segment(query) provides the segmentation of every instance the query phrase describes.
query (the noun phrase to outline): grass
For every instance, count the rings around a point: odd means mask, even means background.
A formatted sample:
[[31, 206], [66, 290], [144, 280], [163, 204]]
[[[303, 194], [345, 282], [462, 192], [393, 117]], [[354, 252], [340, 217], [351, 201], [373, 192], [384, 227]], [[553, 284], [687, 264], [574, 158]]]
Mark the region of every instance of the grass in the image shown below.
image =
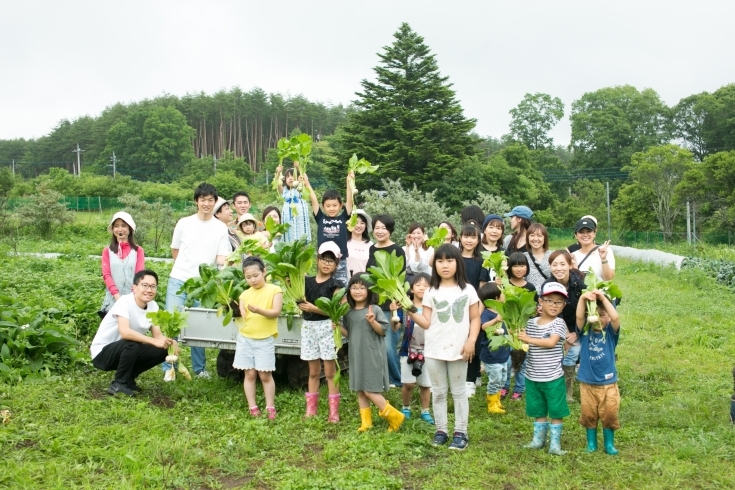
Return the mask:
[[[110, 397], [104, 393], [112, 377], [88, 366], [38, 382], [0, 386], [0, 408], [12, 411], [9, 423], [0, 427], [4, 464], [0, 466], [0, 488], [190, 488], [213, 489], [250, 488], [509, 488], [735, 488], [735, 433], [728, 420], [732, 361], [735, 296], [697, 270], [676, 271], [621, 260], [617, 278], [626, 295], [620, 309], [623, 321], [619, 357], [622, 429], [617, 433], [618, 457], [585, 453], [585, 433], [578, 423], [579, 404], [572, 405], [572, 414], [565, 422], [562, 446], [570, 452], [563, 458], [521, 448], [531, 438], [531, 421], [524, 413], [524, 402], [506, 402], [506, 416], [488, 416], [481, 393], [471, 400], [470, 447], [462, 454], [430, 446], [431, 428], [415, 416], [393, 435], [374, 410], [374, 429], [358, 435], [359, 416], [355, 397], [343, 379], [342, 422], [337, 425], [326, 424], [326, 391], [322, 388], [318, 419], [303, 421], [304, 393], [279, 387], [277, 393], [278, 420], [274, 423], [249, 418], [241, 386], [222, 379], [164, 382], [158, 369], [145, 373], [140, 381], [145, 393], [134, 399]], [[393, 389], [387, 396], [394, 405], [400, 404], [399, 392]], [[214, 352], [208, 352], [209, 368], [214, 371]]]

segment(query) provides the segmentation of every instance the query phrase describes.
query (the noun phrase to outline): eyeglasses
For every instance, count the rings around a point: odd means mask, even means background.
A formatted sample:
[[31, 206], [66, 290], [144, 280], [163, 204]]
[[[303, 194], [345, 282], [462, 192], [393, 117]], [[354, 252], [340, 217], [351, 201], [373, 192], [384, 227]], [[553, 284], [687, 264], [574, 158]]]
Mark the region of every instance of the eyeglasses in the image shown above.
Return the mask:
[[351, 288], [350, 286], [350, 291], [354, 292], [358, 292], [367, 291], [367, 288], [363, 286], [352, 286]]
[[337, 262], [334, 260], [326, 258], [319, 258], [320, 261], [327, 265], [335, 265]]
[[543, 301], [547, 304], [555, 306], [564, 306], [566, 303], [566, 301], [560, 300], [543, 299]]
[[157, 290], [157, 285], [145, 284], [142, 283], [142, 284], [137, 285], [144, 290], [148, 290], [155, 291]]

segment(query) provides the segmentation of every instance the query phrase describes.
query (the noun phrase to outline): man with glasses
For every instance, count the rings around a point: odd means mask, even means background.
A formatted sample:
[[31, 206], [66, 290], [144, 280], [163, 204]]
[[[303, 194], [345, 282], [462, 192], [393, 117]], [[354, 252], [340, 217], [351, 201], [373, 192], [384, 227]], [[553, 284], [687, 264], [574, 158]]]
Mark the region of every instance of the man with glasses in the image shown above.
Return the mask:
[[115, 371], [115, 376], [107, 392], [112, 395], [120, 393], [133, 397], [140, 390], [135, 381], [140, 374], [162, 363], [167, 355], [167, 349], [172, 345], [179, 350], [175, 340], [163, 336], [159, 327], [152, 325], [146, 314], [150, 312], [156, 312], [159, 308], [155, 300], [157, 290], [158, 276], [154, 271], [144, 269], [135, 274], [131, 293], [121, 296], [114, 304], [102, 321], [90, 348], [93, 364], [97, 368], [104, 371]]

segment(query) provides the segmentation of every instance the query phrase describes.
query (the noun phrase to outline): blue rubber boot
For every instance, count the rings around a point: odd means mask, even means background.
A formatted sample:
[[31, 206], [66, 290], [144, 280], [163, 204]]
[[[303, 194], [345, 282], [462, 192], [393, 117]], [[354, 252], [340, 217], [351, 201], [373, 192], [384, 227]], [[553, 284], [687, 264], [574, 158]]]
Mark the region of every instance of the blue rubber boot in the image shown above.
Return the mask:
[[604, 446], [604, 451], [609, 455], [618, 455], [618, 450], [614, 446], [614, 429], [603, 428]]
[[549, 454], [562, 455], [566, 454], [566, 451], [562, 450], [560, 445], [560, 441], [562, 432], [562, 424], [550, 424], [550, 437]]
[[597, 436], [597, 428], [592, 429], [588, 428], [586, 429], [587, 443], [587, 452], [593, 452], [597, 451], [598, 447]]
[[546, 442], [546, 438], [549, 427], [549, 422], [534, 422], [534, 430], [532, 442], [524, 446], [526, 448], [536, 449], [540, 449], [544, 447]]

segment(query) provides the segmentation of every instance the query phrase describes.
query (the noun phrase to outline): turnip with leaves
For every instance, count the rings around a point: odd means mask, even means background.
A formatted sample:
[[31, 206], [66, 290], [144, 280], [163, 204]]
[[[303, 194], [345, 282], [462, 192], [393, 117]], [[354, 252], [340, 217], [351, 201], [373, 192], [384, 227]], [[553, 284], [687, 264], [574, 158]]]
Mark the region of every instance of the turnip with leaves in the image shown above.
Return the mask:
[[[180, 335], [181, 329], [186, 323], [187, 314], [177, 310], [172, 313], [166, 310], [157, 310], [159, 311], [146, 313], [146, 317], [150, 319], [152, 324], [159, 327], [163, 335], [170, 339], [176, 339]], [[168, 354], [165, 361], [172, 365], [166, 376], [172, 380], [176, 378], [176, 365], [178, 361], [177, 351], [179, 347], [173, 342], [168, 348]], [[183, 363], [178, 363], [178, 371], [186, 380], [191, 380], [191, 376], [188, 370]]]

